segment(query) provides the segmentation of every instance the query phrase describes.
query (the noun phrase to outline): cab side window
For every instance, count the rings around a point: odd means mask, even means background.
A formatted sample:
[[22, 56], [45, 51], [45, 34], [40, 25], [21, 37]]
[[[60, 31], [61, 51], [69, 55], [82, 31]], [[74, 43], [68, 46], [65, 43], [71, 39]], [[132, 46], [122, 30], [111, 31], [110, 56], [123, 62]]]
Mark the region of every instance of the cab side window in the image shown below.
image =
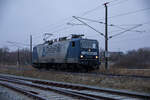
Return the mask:
[[72, 47], [75, 47], [75, 43], [76, 42], [72, 41]]

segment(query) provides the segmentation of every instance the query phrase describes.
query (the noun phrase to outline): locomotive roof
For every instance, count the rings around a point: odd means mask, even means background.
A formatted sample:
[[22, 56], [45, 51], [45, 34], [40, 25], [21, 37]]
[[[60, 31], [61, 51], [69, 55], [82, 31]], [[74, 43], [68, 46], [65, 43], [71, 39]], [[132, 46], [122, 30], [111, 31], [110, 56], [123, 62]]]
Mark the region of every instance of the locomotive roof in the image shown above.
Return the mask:
[[92, 39], [82, 38], [73, 38], [69, 39], [62, 40], [56, 41], [52, 41], [54, 42], [50, 44], [47, 42], [46, 44], [45, 42], [42, 44], [35, 45], [38, 46], [51, 45], [55, 43], [58, 43], [66, 41], [72, 41], [85, 40], [98, 41], [96, 39]]

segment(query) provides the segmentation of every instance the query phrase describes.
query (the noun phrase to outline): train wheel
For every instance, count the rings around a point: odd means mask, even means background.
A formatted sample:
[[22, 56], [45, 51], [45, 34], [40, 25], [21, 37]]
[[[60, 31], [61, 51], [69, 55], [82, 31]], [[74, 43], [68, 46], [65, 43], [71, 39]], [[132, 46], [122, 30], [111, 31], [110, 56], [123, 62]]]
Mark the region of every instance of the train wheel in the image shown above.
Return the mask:
[[94, 69], [99, 69], [99, 68], [98, 64], [97, 66], [94, 66]]
[[49, 66], [46, 66], [45, 69], [48, 70], [50, 69]]
[[41, 68], [40, 64], [33, 64], [32, 66], [37, 69], [41, 69]]
[[88, 70], [88, 66], [82, 65], [80, 65], [79, 71], [82, 72], [88, 72], [89, 68]]

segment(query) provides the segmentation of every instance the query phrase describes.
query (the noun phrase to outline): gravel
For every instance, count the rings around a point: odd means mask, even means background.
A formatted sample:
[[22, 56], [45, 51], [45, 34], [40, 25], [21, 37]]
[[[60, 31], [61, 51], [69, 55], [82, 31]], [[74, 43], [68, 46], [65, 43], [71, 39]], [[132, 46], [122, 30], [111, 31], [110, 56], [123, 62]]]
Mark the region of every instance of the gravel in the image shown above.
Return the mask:
[[[16, 86], [17, 86], [17, 87], [25, 89], [25, 90], [36, 91], [36, 94], [37, 92], [39, 96], [43, 97], [48, 100], [78, 100], [71, 97], [59, 94], [58, 94], [54, 92], [43, 90], [42, 90], [35, 88], [26, 86], [13, 83], [10, 84]], [[11, 90], [4, 87], [1, 87], [0, 85], [0, 91], [1, 97], [0, 95], [0, 100], [32, 100], [27, 97], [25, 98], [24, 94], [22, 97], [22, 94], [18, 93], [17, 93]]]
[[6, 88], [2, 86], [0, 86], [0, 100], [34, 100], [30, 98], [28, 98], [28, 97], [21, 94], [10, 89]]

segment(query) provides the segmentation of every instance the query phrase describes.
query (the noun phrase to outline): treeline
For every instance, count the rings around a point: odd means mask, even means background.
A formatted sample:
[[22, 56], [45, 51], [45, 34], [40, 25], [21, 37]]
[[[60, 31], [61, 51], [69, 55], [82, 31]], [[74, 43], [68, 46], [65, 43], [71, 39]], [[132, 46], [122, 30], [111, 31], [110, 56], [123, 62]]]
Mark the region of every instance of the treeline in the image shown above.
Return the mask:
[[[112, 63], [114, 67], [119, 67], [124, 66], [122, 67], [137, 68], [149, 67], [150, 69], [150, 48], [141, 48], [137, 50], [133, 50], [126, 52], [128, 53], [118, 52], [110, 52], [110, 54], [109, 61], [111, 65]], [[0, 48], [0, 64], [15, 64], [20, 63], [18, 64], [26, 65], [31, 63], [30, 54], [30, 53], [29, 49], [26, 49], [26, 48], [14, 51], [10, 51], [9, 48], [5, 47], [4, 48]], [[102, 62], [106, 61], [104, 59], [104, 52], [101, 48], [100, 56], [101, 55], [100, 57]]]
[[0, 64], [17, 64], [18, 63], [19, 64], [26, 65], [31, 63], [30, 58], [30, 51], [29, 50], [25, 48], [23, 49], [19, 49], [15, 51], [10, 51], [9, 48], [5, 47], [4, 48], [0, 48]]
[[141, 48], [137, 50], [133, 50], [126, 52], [128, 53], [117, 52], [119, 53], [113, 54], [111, 55], [109, 60], [113, 62], [114, 64], [114, 66], [122, 66], [130, 68], [145, 68], [149, 67], [150, 69], [150, 48]]

